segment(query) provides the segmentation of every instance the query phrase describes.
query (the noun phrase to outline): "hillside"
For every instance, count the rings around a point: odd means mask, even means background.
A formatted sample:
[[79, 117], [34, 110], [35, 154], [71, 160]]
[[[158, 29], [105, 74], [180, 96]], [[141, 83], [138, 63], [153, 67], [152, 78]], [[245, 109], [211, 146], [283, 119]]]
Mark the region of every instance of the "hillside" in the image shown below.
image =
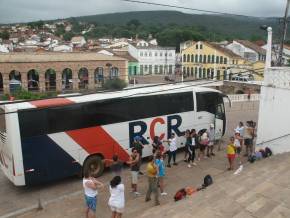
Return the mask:
[[180, 12], [174, 11], [141, 11], [137, 12], [131, 12], [95, 15], [79, 17], [73, 18], [79, 21], [101, 24], [105, 24], [124, 25], [131, 20], [135, 19], [140, 21], [144, 25], [160, 25], [176, 24], [182, 26], [195, 26], [201, 29], [206, 31], [224, 35], [229, 36], [232, 38], [247, 38], [249, 39], [254, 36], [265, 36], [265, 32], [264, 32], [258, 28], [262, 25], [267, 25], [272, 26], [275, 32], [277, 32], [278, 20], [275, 18], [267, 18], [245, 17], [226, 16], [220, 15], [208, 15], [188, 14]]

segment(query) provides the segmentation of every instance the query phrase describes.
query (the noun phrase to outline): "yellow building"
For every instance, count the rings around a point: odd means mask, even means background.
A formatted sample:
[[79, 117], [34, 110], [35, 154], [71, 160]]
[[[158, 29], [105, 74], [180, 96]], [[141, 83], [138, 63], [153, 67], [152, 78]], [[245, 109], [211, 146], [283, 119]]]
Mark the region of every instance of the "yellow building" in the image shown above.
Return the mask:
[[264, 78], [265, 62], [261, 61], [258, 61], [253, 63], [252, 62], [252, 66], [251, 64], [253, 72], [254, 80], [256, 80], [260, 81], [264, 79]]
[[207, 79], [222, 80], [231, 79], [231, 77], [240, 73], [249, 72], [251, 68], [250, 64], [246, 60], [232, 52], [231, 50], [224, 48], [212, 43], [200, 41], [191, 43], [187, 48], [185, 48], [181, 51], [182, 59], [182, 67], [183, 73], [189, 77], [200, 79]]

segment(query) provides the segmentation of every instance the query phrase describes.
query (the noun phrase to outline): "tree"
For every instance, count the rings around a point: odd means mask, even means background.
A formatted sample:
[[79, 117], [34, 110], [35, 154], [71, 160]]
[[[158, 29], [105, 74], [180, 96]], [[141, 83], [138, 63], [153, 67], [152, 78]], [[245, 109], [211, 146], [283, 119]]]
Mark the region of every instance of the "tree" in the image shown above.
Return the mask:
[[111, 90], [121, 90], [127, 86], [127, 83], [125, 81], [118, 78], [114, 78], [116, 79], [112, 79], [106, 80], [103, 87], [106, 89]]
[[4, 31], [0, 33], [0, 38], [2, 38], [4, 40], [9, 40], [10, 36], [9, 32], [6, 30], [4, 30]]
[[63, 36], [63, 40], [67, 41], [71, 41], [72, 37], [74, 37], [74, 34], [71, 32], [66, 32]]

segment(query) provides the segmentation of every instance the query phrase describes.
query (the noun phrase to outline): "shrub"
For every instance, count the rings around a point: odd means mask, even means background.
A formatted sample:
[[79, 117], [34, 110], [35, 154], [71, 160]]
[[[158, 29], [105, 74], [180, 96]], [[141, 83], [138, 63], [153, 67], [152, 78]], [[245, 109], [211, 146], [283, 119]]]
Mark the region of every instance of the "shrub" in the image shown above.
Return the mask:
[[127, 83], [125, 81], [118, 78], [116, 78], [114, 79], [106, 80], [103, 87], [105, 88], [103, 89], [114, 90], [121, 90], [127, 86]]

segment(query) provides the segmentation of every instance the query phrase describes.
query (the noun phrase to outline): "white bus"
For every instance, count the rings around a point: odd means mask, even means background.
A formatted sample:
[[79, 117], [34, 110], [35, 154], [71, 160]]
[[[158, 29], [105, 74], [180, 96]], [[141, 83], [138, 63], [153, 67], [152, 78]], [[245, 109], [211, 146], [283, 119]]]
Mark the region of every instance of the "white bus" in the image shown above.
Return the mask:
[[199, 131], [209, 128], [210, 123], [215, 123], [216, 139], [220, 138], [224, 134], [226, 121], [223, 99], [224, 95], [219, 91], [207, 88], [193, 87], [184, 84], [180, 85], [162, 85], [155, 87], [149, 87], [112, 92], [108, 92], [79, 96], [73, 96], [25, 102], [18, 102], [0, 105], [0, 133], [1, 137], [0, 148], [0, 162], [1, 168], [5, 175], [17, 186], [30, 185], [45, 183], [81, 173], [83, 168], [97, 166], [99, 176], [105, 167], [103, 159], [111, 159], [113, 154], [117, 154], [122, 161], [127, 161], [131, 152], [132, 142], [135, 136], [141, 137], [143, 142], [148, 145], [143, 149], [143, 158], [152, 154], [152, 138], [156, 135], [165, 140], [173, 131], [178, 137], [178, 147], [184, 146], [184, 133], [186, 129], [195, 129]]

